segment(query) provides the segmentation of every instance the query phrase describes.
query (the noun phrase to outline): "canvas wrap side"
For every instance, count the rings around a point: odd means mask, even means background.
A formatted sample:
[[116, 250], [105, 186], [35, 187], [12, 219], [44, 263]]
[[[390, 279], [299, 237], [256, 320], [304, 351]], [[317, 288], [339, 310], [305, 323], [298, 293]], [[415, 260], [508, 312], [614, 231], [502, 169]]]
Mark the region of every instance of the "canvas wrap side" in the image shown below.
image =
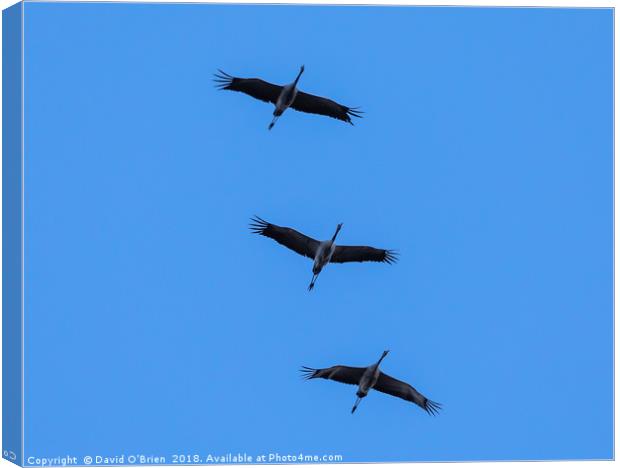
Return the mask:
[[23, 216], [22, 195], [22, 56], [22, 26], [23, 2], [4, 10], [2, 16], [3, 34], [3, 79], [2, 94], [3, 138], [2, 149], [3, 217], [2, 286], [3, 290], [2, 309], [3, 338], [2, 343], [3, 361], [2, 424], [3, 430], [2, 457], [16, 464], [23, 465], [23, 431], [22, 346], [23, 342], [22, 315], [22, 223]]

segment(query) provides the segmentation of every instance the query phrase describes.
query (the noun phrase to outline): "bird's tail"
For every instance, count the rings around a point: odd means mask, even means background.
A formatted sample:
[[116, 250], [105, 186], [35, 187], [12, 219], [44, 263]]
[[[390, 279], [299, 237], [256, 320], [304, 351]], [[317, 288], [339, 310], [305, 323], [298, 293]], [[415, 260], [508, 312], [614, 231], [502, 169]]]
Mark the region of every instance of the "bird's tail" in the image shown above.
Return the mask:
[[361, 401], [362, 398], [360, 397], [358, 397], [351, 411], [351, 414], [353, 414], [356, 410]]
[[312, 278], [311, 282], [308, 288], [308, 291], [312, 291], [314, 287], [314, 285], [318, 276], [318, 274], [314, 274]]

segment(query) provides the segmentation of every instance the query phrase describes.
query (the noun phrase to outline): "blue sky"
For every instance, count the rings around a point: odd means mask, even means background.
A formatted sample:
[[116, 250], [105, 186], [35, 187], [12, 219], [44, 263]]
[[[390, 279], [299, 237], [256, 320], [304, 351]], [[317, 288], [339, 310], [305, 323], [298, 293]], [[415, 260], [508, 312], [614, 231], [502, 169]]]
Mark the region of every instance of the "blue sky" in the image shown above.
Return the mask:
[[[345, 461], [610, 458], [612, 454], [612, 85], [612, 11], [608, 9], [536, 9], [70, 4], [27, 3], [25, 10], [25, 152], [26, 456], [201, 453], [342, 454]], [[276, 83], [290, 83], [302, 63], [307, 67], [299, 88], [366, 111], [355, 127], [327, 118], [287, 111], [270, 133], [271, 106], [237, 93], [217, 91], [210, 80], [217, 67], [237, 76], [257, 76]], [[344, 222], [339, 242], [398, 249], [399, 264], [329, 265], [322, 273], [312, 294], [307, 292], [312, 263], [247, 229], [253, 214], [321, 239], [330, 237], [337, 223]], [[297, 368], [371, 364], [385, 348], [391, 350], [382, 368], [445, 406], [435, 419], [408, 402], [372, 392], [352, 417], [355, 388], [329, 381], [301, 381]]]

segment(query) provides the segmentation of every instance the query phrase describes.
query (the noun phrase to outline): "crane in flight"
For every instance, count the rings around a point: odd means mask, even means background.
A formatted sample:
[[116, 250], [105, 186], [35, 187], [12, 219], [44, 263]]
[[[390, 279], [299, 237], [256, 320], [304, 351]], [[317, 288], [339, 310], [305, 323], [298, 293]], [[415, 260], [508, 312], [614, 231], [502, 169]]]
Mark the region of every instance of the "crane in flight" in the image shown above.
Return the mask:
[[306, 93], [298, 90], [297, 85], [305, 68], [302, 64], [298, 74], [294, 81], [283, 86], [270, 83], [258, 78], [238, 78], [218, 69], [214, 79], [219, 89], [242, 92], [256, 99], [275, 104], [273, 119], [268, 128], [271, 130], [280, 116], [290, 107], [298, 111], [327, 116], [352, 124], [351, 116], [361, 118], [362, 111], [357, 108], [353, 108], [342, 105], [330, 99]]
[[319, 274], [328, 263], [364, 262], [371, 261], [391, 264], [397, 262], [397, 253], [392, 250], [381, 249], [365, 246], [350, 246], [336, 245], [335, 240], [342, 227], [342, 223], [337, 225], [335, 233], [330, 240], [318, 241], [291, 228], [271, 224], [256, 215], [251, 221], [250, 230], [254, 233], [268, 237], [301, 255], [305, 256], [314, 260], [312, 272], [313, 276], [308, 289], [312, 290]]
[[318, 369], [302, 366], [301, 371], [306, 380], [318, 378], [328, 379], [347, 384], [357, 385], [358, 389], [356, 393], [357, 399], [351, 411], [353, 414], [363, 398], [367, 396], [371, 389], [415, 403], [429, 414], [436, 415], [441, 408], [441, 404], [430, 400], [420, 393], [413, 387], [407, 383], [396, 379], [380, 371], [379, 367], [382, 361], [387, 355], [389, 351], [385, 350], [377, 362], [367, 367], [353, 367], [338, 365], [328, 368]]

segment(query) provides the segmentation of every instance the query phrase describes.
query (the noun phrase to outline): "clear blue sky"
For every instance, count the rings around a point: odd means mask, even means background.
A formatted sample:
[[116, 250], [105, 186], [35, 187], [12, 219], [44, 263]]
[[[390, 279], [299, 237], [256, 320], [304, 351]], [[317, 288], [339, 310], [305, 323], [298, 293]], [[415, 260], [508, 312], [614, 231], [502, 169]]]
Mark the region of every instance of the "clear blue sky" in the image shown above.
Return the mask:
[[[65, 4], [28, 3], [25, 10], [26, 394], [26, 455], [224, 453], [343, 454], [345, 461], [609, 458], [612, 454], [612, 10], [442, 8]], [[291, 81], [302, 63], [307, 67], [299, 87], [366, 111], [355, 127], [332, 119], [287, 111], [270, 133], [271, 106], [243, 95], [215, 90], [211, 78], [217, 67], [237, 76], [257, 76], [279, 84]], [[322, 239], [330, 237], [338, 221], [344, 223], [339, 242], [399, 249], [399, 264], [329, 265], [310, 294], [311, 262], [247, 230], [253, 214]], [[352, 417], [355, 388], [329, 381], [301, 381], [298, 366], [369, 365], [386, 349], [392, 350], [382, 368], [445, 406], [436, 419], [407, 402], [372, 392]]]

